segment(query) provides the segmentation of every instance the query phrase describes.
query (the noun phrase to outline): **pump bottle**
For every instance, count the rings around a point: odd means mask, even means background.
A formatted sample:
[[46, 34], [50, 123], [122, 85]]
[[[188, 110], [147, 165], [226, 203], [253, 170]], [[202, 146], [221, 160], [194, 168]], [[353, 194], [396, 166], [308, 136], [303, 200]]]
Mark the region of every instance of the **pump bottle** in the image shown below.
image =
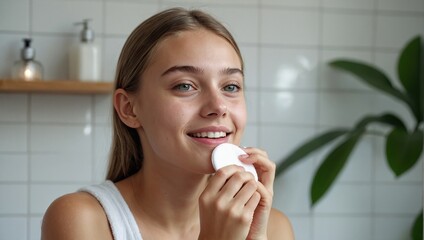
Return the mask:
[[21, 51], [21, 60], [16, 62], [13, 66], [12, 71], [12, 79], [19, 80], [31, 81], [38, 80], [43, 80], [43, 68], [40, 62], [35, 60], [35, 49], [31, 47], [31, 43], [32, 39], [30, 38], [23, 39], [24, 43], [24, 47]]
[[94, 41], [94, 31], [89, 27], [89, 23], [90, 19], [84, 19], [83, 21], [75, 24], [76, 25], [82, 25], [83, 27], [80, 37], [80, 41], [78, 44], [72, 45], [70, 50], [69, 57], [69, 76], [71, 80], [88, 81], [100, 81], [101, 71], [101, 55], [100, 48]]

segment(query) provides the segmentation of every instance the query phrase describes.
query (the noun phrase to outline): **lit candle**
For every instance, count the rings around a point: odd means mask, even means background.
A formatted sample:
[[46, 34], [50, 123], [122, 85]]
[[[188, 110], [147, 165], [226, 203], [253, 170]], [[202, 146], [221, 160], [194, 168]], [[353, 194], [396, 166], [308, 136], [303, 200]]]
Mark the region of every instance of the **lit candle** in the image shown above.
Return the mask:
[[27, 80], [33, 80], [34, 75], [32, 70], [27, 68], [27, 69], [24, 70], [24, 79]]

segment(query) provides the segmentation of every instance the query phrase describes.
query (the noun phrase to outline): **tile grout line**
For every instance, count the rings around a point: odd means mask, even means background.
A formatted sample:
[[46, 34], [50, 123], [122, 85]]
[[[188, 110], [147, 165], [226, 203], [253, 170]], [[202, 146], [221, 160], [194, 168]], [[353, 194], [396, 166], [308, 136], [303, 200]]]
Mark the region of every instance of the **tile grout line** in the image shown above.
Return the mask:
[[31, 150], [31, 108], [32, 94], [26, 94], [27, 98], [27, 140], [26, 138], [27, 146], [26, 152], [27, 156], [27, 208], [27, 214], [26, 218], [27, 226], [27, 239], [30, 240], [31, 238], [31, 230], [30, 232], [31, 224], [30, 218], [31, 210], [30, 211], [31, 204], [31, 178], [32, 180], [31, 173], [31, 166], [32, 168], [31, 160], [32, 158], [30, 148]]
[[[315, 116], [316, 118], [314, 122], [314, 130], [316, 135], [319, 131], [320, 121], [319, 121], [321, 113], [320, 110], [320, 101], [322, 92], [320, 87], [322, 78], [321, 71], [324, 64], [320, 64], [322, 59], [323, 51], [323, 45], [322, 36], [324, 20], [324, 15], [323, 0], [319, 0], [319, 6], [318, 13], [319, 19], [318, 42], [317, 54], [318, 62], [318, 70], [316, 74], [316, 86], [315, 90], [316, 96], [315, 106], [316, 110]], [[310, 239], [313, 240], [315, 239], [315, 227], [316, 223], [315, 222], [316, 212], [314, 208], [310, 207], [310, 213], [309, 217], [310, 225]], [[312, 158], [313, 163], [313, 169], [310, 173], [313, 178], [314, 170], [316, 167], [316, 158]]]
[[[377, 178], [376, 180], [377, 172], [377, 168], [376, 164], [377, 158], [376, 149], [377, 141], [374, 137], [373, 142], [373, 159], [371, 167], [372, 167], [372, 171], [373, 177], [372, 182], [370, 187], [371, 195], [370, 201], [371, 201], [370, 205], [371, 209], [371, 221], [370, 234], [372, 239], [375, 239], [376, 235], [376, 224], [375, 222], [377, 218], [376, 215], [376, 193], [375, 195], [376, 190]], [[378, 4], [377, 0], [373, 0], [372, 31], [371, 58], [371, 62], [375, 63], [376, 61], [377, 36], [377, 29], [378, 31], [377, 24]]]
[[[32, 158], [30, 149], [31, 149], [31, 112], [31, 108], [32, 94], [26, 94], [27, 98], [27, 140], [26, 138], [27, 144], [27, 164], [28, 162], [27, 169], [27, 212], [26, 221], [27, 227], [26, 232], [27, 236], [27, 240], [31, 240], [31, 216], [30, 218], [31, 210], [31, 185], [31, 181], [32, 177], [31, 174], [31, 170], [32, 166], [31, 161]], [[29, 0], [29, 10], [28, 14], [29, 28], [29, 32], [28, 34], [30, 38], [33, 38], [33, 28], [32, 24], [34, 16], [33, 17], [34, 0]]]

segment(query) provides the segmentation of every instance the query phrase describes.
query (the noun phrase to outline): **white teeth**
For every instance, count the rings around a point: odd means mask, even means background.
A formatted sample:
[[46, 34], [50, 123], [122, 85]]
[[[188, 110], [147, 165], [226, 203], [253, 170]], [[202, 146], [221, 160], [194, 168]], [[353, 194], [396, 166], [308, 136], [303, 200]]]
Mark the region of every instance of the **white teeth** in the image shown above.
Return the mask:
[[211, 138], [219, 138], [227, 136], [225, 132], [199, 132], [201, 133], [196, 133], [192, 134], [192, 136], [197, 137], [201, 137], [206, 138], [204, 137]]

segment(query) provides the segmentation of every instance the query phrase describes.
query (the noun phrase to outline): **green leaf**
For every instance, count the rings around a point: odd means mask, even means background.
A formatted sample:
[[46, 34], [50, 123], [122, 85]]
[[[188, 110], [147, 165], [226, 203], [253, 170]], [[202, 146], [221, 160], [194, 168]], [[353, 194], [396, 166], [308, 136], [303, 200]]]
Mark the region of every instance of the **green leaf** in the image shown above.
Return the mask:
[[286, 170], [291, 166], [299, 161], [303, 158], [327, 144], [337, 138], [349, 132], [347, 129], [335, 129], [330, 131], [329, 131], [319, 135], [309, 140], [292, 152], [286, 157], [277, 165], [276, 174], [277, 176]]
[[364, 63], [352, 60], [337, 60], [330, 62], [330, 65], [336, 68], [349, 72], [354, 75], [367, 84], [375, 88], [393, 96], [401, 100], [409, 105], [411, 104], [410, 100], [400, 91], [394, 87], [387, 76], [383, 72], [372, 66]]
[[369, 123], [377, 122], [385, 124], [402, 129], [406, 130], [407, 129], [405, 125], [401, 119], [397, 116], [395, 114], [389, 113], [383, 113], [383, 114], [376, 116], [367, 116], [362, 119], [356, 124], [355, 129], [358, 130], [364, 129]]
[[387, 137], [386, 146], [386, 155], [389, 166], [396, 176], [399, 177], [413, 166], [418, 160], [422, 152], [423, 148], [423, 131], [418, 129], [414, 132], [410, 133], [404, 130], [405, 129], [394, 128], [391, 132]]
[[423, 213], [421, 210], [421, 212], [416, 218], [414, 222], [413, 226], [411, 230], [411, 236], [413, 240], [422, 240], [423, 238]]
[[[398, 73], [399, 79], [404, 88], [418, 111], [422, 111], [420, 97], [420, 80], [421, 54], [421, 41], [420, 36], [417, 36], [408, 43], [402, 51], [398, 61]], [[418, 115], [422, 117], [422, 112], [418, 112]]]
[[313, 207], [324, 195], [329, 189], [340, 172], [344, 166], [363, 132], [355, 132], [349, 135], [347, 139], [333, 149], [325, 159], [316, 172], [313, 180], [310, 192], [311, 196], [311, 203]]

